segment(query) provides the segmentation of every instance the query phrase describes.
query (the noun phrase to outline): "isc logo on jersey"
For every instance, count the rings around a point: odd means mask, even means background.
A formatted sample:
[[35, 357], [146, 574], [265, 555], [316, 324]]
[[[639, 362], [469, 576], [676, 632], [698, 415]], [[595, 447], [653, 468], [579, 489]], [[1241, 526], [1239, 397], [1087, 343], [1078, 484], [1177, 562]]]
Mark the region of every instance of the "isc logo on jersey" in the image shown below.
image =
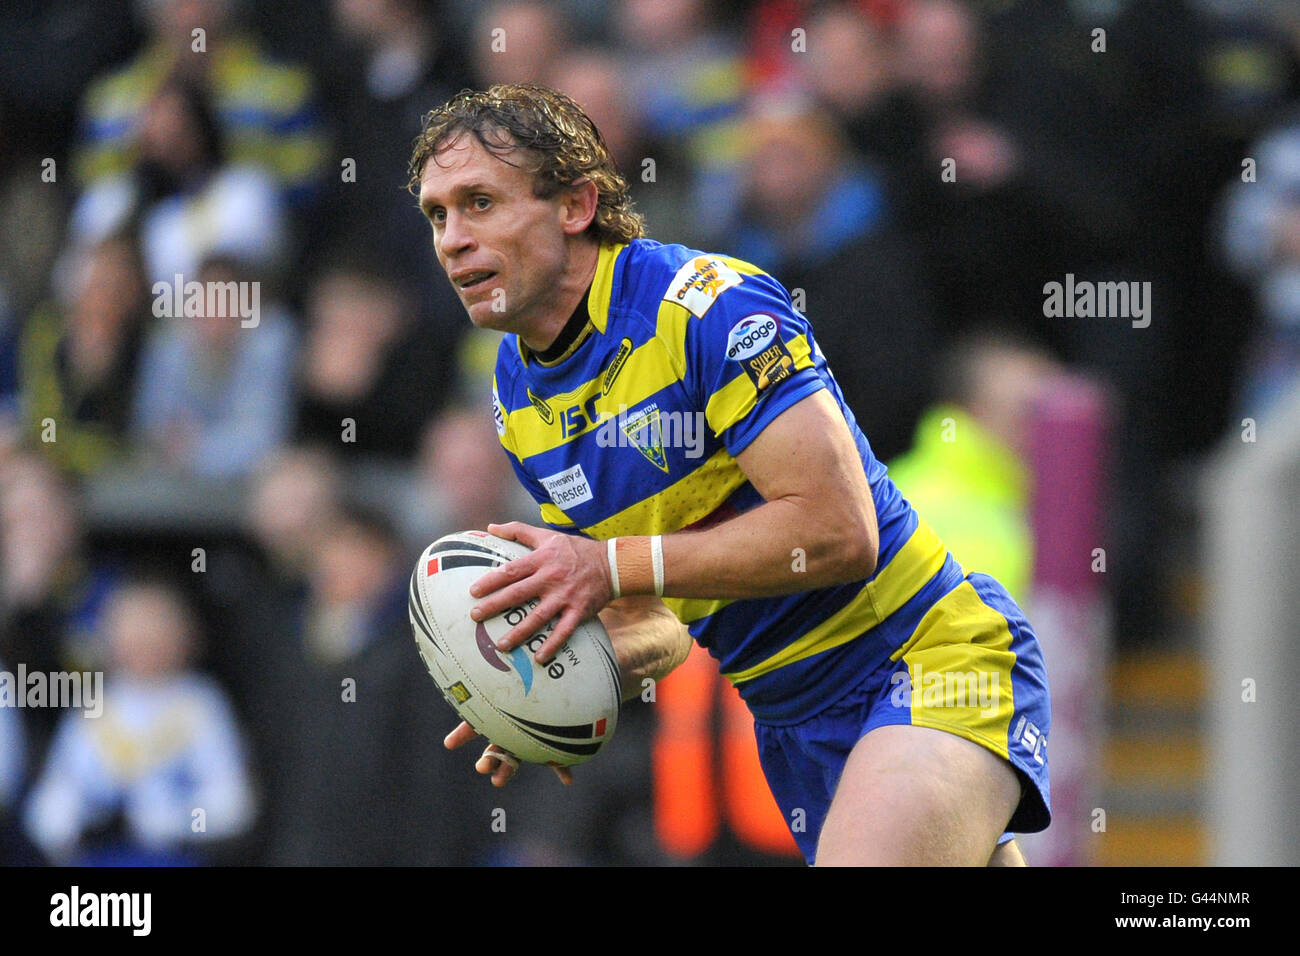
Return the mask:
[[777, 320], [772, 316], [760, 313], [748, 316], [740, 320], [730, 331], [727, 341], [727, 355], [730, 360], [742, 361], [762, 351], [774, 338], [778, 329]]

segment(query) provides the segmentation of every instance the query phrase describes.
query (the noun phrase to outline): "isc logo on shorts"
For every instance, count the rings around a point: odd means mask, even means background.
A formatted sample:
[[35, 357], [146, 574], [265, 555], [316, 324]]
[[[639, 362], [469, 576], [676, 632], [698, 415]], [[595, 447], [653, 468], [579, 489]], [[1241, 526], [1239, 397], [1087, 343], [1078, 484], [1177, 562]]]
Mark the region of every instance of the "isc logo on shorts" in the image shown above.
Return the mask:
[[722, 292], [743, 282], [743, 276], [717, 259], [705, 256], [697, 256], [681, 267], [674, 276], [663, 298], [666, 301], [675, 302], [685, 307], [696, 317], [703, 317]]
[[1040, 765], [1044, 763], [1043, 755], [1046, 749], [1047, 738], [1037, 726], [1022, 715], [1012, 734], [1012, 739], [1021, 744], [1034, 760]]

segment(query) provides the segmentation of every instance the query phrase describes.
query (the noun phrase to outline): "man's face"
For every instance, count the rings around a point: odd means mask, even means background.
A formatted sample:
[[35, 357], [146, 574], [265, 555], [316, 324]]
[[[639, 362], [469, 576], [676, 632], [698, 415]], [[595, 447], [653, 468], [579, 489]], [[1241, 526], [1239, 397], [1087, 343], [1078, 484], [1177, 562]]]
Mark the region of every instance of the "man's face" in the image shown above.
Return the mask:
[[527, 335], [542, 328], [548, 318], [553, 320], [557, 305], [556, 292], [568, 258], [564, 192], [549, 200], [534, 196], [532, 174], [489, 154], [472, 134], [463, 134], [426, 163], [421, 180], [420, 207], [433, 226], [435, 253], [476, 326]]

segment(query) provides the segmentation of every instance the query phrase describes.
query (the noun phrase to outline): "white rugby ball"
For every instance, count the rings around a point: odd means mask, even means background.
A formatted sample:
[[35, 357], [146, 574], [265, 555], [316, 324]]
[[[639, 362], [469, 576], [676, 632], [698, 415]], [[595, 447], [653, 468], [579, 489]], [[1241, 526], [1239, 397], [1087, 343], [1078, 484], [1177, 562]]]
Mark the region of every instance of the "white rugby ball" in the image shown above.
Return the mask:
[[425, 549], [414, 570], [410, 584], [409, 611], [417, 649], [445, 699], [475, 730], [524, 761], [574, 765], [592, 758], [614, 735], [622, 701], [617, 661], [607, 631], [596, 618], [581, 624], [547, 665], [536, 663], [533, 655], [553, 629], [555, 621], [508, 653], [499, 652], [495, 642], [522, 619], [529, 608], [519, 605], [483, 622], [475, 622], [468, 614], [475, 601], [469, 593], [470, 585], [490, 570], [530, 552], [529, 547], [478, 530], [446, 535]]

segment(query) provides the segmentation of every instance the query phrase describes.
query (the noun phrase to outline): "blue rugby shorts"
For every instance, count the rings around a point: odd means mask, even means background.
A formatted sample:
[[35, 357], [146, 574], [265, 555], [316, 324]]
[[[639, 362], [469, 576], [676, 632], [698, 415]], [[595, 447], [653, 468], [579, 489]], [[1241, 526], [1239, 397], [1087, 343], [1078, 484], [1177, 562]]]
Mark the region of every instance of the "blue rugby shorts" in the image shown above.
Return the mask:
[[1022, 783], [1022, 796], [998, 844], [1011, 840], [1013, 832], [1037, 832], [1051, 823], [1047, 747], [1050, 722], [1049, 684], [1039, 643], [1019, 606], [993, 577], [972, 572], [928, 610], [910, 637], [887, 661], [825, 709], [802, 722], [784, 727], [754, 723], [760, 757], [768, 783], [808, 864], [814, 863], [820, 832], [848, 755], [857, 742], [874, 728], [891, 725], [912, 725], [939, 729], [973, 741], [1011, 763]]

